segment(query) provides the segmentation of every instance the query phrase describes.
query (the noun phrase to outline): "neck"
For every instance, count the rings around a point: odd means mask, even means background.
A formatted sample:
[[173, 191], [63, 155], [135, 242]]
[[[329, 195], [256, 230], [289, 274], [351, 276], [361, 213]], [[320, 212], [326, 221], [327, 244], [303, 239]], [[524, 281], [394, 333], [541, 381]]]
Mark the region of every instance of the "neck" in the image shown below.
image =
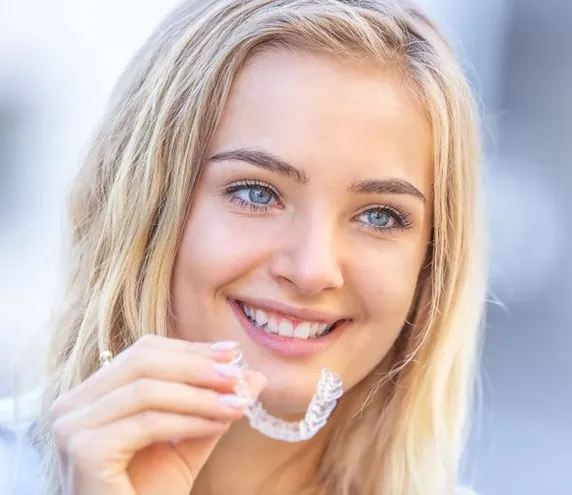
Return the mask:
[[311, 440], [298, 443], [289, 443], [272, 440], [251, 429], [246, 419], [238, 422], [223, 436], [196, 480], [191, 495], [225, 495], [232, 493], [259, 495], [287, 495], [311, 492], [310, 493], [323, 495], [324, 491], [319, 489], [317, 475], [326, 447], [326, 442], [333, 434], [334, 429], [338, 432], [345, 427], [339, 421], [344, 417], [353, 418], [360, 415], [361, 405], [365, 404], [372, 390], [376, 390], [374, 399], [380, 404], [385, 402], [392, 385], [388, 382], [381, 387], [375, 386], [381, 376], [389, 371], [394, 360], [394, 352], [392, 349], [376, 370], [345, 394], [338, 407], [324, 428]]
[[192, 495], [218, 495], [232, 493], [265, 494], [270, 492], [274, 495], [298, 493], [310, 486], [316, 481], [315, 477], [323, 450], [325, 440], [328, 436], [327, 431], [323, 431], [309, 441], [297, 443], [278, 442], [265, 437], [250, 428], [247, 421], [243, 420], [235, 424], [222, 438], [195, 482]]

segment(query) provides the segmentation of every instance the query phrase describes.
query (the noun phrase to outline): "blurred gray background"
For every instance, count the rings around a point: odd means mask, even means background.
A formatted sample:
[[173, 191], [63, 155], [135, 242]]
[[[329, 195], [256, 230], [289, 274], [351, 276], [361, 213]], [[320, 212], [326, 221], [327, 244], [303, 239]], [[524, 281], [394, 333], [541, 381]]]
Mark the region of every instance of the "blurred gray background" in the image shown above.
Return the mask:
[[[482, 378], [483, 397], [466, 463], [466, 478], [484, 495], [572, 495], [572, 300], [571, 226], [572, 188], [572, 0], [424, 0], [420, 2], [434, 16], [453, 43], [481, 100], [485, 143], [486, 191], [492, 265], [489, 315]], [[46, 323], [57, 294], [63, 198], [72, 173], [113, 84], [128, 59], [175, 2], [144, 0], [0, 0], [0, 329], [0, 398], [10, 395], [14, 386], [11, 364], [23, 357], [27, 374], [20, 385], [32, 388], [40, 375], [47, 336]]]

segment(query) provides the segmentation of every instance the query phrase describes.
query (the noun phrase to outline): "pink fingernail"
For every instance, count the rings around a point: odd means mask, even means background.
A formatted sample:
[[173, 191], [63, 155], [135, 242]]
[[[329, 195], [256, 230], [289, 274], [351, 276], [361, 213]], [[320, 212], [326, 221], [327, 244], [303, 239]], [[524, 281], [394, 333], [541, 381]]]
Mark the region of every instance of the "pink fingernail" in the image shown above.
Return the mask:
[[247, 407], [250, 405], [251, 401], [250, 399], [230, 394], [224, 394], [219, 396], [219, 399], [222, 404], [230, 407], [239, 409]]
[[216, 351], [231, 351], [236, 349], [239, 347], [239, 343], [234, 341], [220, 341], [211, 345], [211, 350]]

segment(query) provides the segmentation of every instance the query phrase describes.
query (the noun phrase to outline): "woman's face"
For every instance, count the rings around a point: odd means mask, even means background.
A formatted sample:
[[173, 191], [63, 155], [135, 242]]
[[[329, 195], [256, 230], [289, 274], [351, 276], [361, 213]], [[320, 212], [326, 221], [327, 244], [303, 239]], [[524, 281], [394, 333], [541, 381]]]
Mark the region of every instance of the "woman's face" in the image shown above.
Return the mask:
[[368, 375], [387, 354], [403, 326], [411, 306], [430, 235], [432, 202], [431, 138], [423, 114], [395, 73], [363, 62], [341, 61], [324, 55], [268, 50], [253, 57], [239, 76], [212, 144], [209, 161], [194, 199], [178, 255], [173, 277], [173, 304], [179, 337], [192, 341], [238, 340], [248, 365], [263, 372], [270, 381], [262, 398], [269, 409], [286, 415], [305, 411], [323, 367], [331, 368], [343, 377], [346, 391]]

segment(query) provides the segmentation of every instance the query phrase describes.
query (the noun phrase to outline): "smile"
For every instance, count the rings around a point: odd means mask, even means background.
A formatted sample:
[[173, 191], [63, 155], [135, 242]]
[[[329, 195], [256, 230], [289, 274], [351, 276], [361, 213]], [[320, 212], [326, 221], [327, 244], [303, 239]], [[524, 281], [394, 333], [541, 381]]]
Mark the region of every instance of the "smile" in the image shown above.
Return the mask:
[[270, 334], [281, 335], [279, 336], [301, 339], [315, 339], [326, 335], [332, 331], [342, 320], [338, 320], [330, 324], [311, 321], [304, 321], [294, 320], [282, 315], [251, 306], [244, 303], [239, 303], [241, 310], [251, 323], [261, 330]]
[[271, 351], [277, 355], [294, 358], [304, 358], [324, 352], [329, 346], [333, 345], [343, 333], [341, 329], [347, 329], [353, 320], [331, 313], [297, 308], [274, 301], [253, 299], [247, 301], [243, 300], [230, 299], [230, 306], [246, 334], [258, 345]]

